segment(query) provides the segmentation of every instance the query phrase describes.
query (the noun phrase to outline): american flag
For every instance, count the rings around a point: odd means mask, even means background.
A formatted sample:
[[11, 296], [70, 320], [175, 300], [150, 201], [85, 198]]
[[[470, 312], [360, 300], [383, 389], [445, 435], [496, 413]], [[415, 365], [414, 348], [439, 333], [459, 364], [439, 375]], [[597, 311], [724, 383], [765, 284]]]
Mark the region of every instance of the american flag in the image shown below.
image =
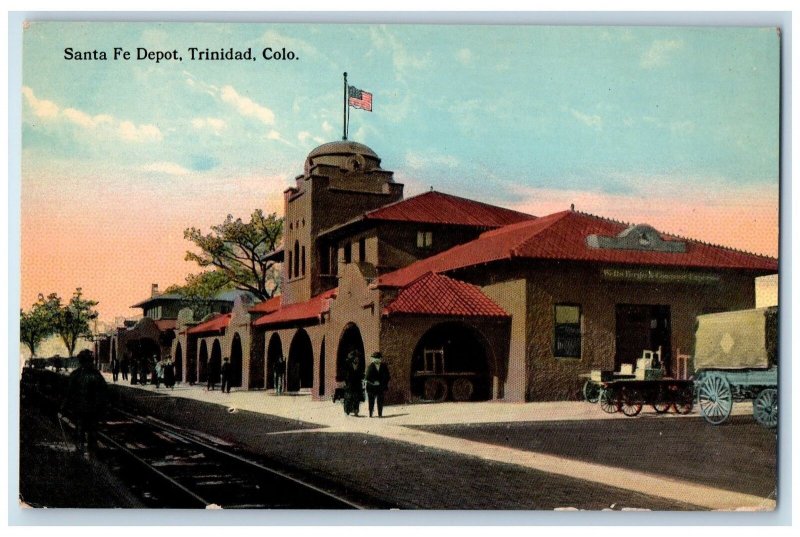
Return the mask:
[[372, 94], [368, 92], [359, 89], [353, 86], [348, 86], [348, 101], [350, 106], [372, 112]]

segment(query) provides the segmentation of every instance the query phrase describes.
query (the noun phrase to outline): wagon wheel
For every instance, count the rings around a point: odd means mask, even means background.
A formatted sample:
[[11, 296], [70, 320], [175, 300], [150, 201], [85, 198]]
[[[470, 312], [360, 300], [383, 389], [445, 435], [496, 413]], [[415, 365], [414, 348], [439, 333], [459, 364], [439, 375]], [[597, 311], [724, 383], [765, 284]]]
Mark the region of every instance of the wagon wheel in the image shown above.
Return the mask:
[[584, 399], [588, 402], [593, 403], [597, 403], [599, 399], [600, 395], [601, 388], [596, 383], [591, 380], [587, 380], [583, 387], [583, 393]]
[[426, 400], [438, 402], [444, 401], [447, 397], [448, 393], [448, 387], [446, 382], [440, 378], [429, 378], [425, 381], [424, 388], [424, 397]]
[[672, 404], [668, 402], [658, 402], [651, 405], [653, 409], [654, 409], [656, 413], [661, 414], [668, 412]]
[[620, 408], [623, 413], [624, 414], [629, 417], [633, 417], [639, 414], [642, 410], [642, 406], [641, 398], [637, 390], [629, 389], [623, 391], [622, 395]]
[[469, 401], [474, 391], [474, 387], [472, 381], [466, 378], [458, 378], [453, 382], [451, 390], [452, 396], [455, 401]]
[[600, 406], [603, 411], [610, 414], [619, 411], [619, 407], [614, 394], [612, 390], [608, 389], [604, 389], [600, 388], [599, 402]]
[[777, 389], [769, 388], [761, 391], [753, 402], [753, 411], [754, 417], [758, 423], [764, 427], [771, 428], [777, 427], [778, 421], [778, 398]]
[[721, 374], [713, 373], [706, 376], [698, 386], [697, 395], [698, 402], [703, 416], [706, 421], [714, 425], [722, 424], [729, 416], [731, 412], [733, 403], [732, 392], [728, 380]]
[[683, 415], [689, 414], [693, 410], [694, 402], [694, 388], [690, 385], [680, 390], [674, 404], [676, 413]]

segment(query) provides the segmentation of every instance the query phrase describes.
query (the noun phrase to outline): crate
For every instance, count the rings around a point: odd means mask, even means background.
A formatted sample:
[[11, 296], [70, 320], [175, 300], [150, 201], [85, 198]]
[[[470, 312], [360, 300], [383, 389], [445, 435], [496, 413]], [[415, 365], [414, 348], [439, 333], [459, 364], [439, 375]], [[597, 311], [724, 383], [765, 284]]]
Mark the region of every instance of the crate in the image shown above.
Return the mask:
[[590, 374], [590, 379], [595, 382], [605, 382], [609, 381], [614, 380], [614, 372], [610, 371], [592, 370]]

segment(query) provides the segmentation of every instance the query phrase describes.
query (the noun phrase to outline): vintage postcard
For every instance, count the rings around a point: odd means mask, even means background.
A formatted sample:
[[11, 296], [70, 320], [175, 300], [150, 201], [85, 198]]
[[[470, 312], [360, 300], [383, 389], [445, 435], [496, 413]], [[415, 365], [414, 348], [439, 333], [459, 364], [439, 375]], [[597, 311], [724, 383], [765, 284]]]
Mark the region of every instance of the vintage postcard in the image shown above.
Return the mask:
[[70, 508], [772, 511], [778, 506], [778, 271], [781, 33], [776, 27], [722, 27], [64, 22], [25, 22], [23, 33], [21, 100], [20, 508]]

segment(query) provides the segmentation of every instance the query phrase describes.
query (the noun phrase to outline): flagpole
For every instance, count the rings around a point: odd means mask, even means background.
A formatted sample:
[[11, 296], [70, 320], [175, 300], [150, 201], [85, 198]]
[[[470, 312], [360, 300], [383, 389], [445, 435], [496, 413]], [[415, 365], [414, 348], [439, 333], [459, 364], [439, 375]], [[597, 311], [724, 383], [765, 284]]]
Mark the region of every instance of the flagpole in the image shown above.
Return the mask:
[[348, 93], [347, 72], [343, 72], [344, 82], [343, 108], [343, 140], [347, 140], [347, 119], [348, 97]]

